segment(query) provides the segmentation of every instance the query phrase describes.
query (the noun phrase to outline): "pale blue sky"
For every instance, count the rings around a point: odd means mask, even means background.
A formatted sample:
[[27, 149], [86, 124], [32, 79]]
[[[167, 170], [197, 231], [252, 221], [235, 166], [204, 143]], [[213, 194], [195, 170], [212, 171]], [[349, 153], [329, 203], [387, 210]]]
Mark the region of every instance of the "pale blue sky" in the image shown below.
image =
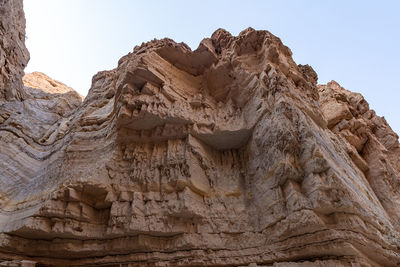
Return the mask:
[[385, 117], [396, 132], [400, 134], [400, 50], [400, 1], [336, 0], [290, 0], [273, 1], [205, 0], [199, 1], [169, 0], [147, 0], [143, 1], [125, 0], [24, 0], [27, 23], [27, 45], [32, 57], [25, 72], [40, 71], [74, 88], [82, 95], [86, 95], [91, 83], [91, 78], [96, 72], [116, 67], [119, 58], [131, 51], [134, 46], [154, 38], [169, 37], [178, 42], [185, 41], [193, 50], [204, 37], [208, 37], [218, 28], [224, 28], [235, 35], [247, 27], [267, 30], [278, 36], [292, 50], [295, 61], [302, 64], [310, 64], [317, 71], [320, 83], [325, 83], [333, 79], [349, 90], [362, 93], [376, 113]]

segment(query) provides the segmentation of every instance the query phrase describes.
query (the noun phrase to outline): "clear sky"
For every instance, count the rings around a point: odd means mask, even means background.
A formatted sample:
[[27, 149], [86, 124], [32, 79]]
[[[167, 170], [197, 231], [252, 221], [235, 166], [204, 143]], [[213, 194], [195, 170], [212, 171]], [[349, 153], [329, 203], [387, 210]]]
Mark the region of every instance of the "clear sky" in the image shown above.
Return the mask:
[[235, 35], [247, 27], [267, 30], [278, 36], [292, 50], [295, 61], [302, 64], [310, 64], [318, 74], [320, 83], [326, 83], [333, 79], [349, 90], [362, 93], [378, 115], [384, 116], [396, 132], [400, 133], [400, 6], [400, 1], [379, 0], [263, 0], [203, 0], [199, 1], [179, 0], [145, 0], [141, 1], [129, 0], [24, 0], [24, 6], [27, 22], [27, 45], [32, 57], [25, 72], [40, 71], [72, 87], [82, 95], [86, 95], [91, 83], [92, 76], [99, 71], [115, 68], [119, 58], [132, 51], [134, 46], [155, 38], [169, 37], [178, 42], [185, 42], [194, 50], [203, 38], [208, 37], [218, 28], [224, 28]]

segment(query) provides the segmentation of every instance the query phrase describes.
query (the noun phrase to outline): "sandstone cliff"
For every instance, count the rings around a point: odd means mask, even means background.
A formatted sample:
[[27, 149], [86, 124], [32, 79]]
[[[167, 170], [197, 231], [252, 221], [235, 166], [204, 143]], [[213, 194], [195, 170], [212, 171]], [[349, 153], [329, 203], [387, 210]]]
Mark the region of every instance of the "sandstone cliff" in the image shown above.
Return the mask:
[[21, 101], [0, 102], [0, 258], [8, 264], [26, 264], [21, 260], [29, 260], [42, 265], [69, 266], [390, 266], [400, 265], [400, 184], [400, 150], [398, 138], [383, 118], [377, 116], [360, 94], [347, 91], [335, 82], [317, 86], [317, 75], [309, 65], [296, 65], [291, 56], [291, 52], [277, 37], [266, 31], [257, 31], [248, 28], [235, 37], [221, 29], [202, 41], [194, 52], [184, 44], [167, 39], [151, 41], [135, 48], [133, 52], [121, 58], [116, 69], [100, 72], [94, 76], [89, 94], [82, 103], [76, 92], [38, 72], [24, 78], [26, 97]]

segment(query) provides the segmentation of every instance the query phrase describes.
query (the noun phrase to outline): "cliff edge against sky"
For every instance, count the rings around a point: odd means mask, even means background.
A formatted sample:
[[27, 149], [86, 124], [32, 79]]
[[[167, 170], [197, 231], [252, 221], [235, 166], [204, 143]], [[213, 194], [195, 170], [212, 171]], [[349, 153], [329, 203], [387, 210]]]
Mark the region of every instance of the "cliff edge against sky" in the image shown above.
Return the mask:
[[21, 0], [0, 0], [0, 224], [0, 261], [11, 266], [105, 266], [398, 266], [400, 262], [400, 148], [397, 136], [383, 118], [377, 116], [360, 94], [348, 91], [333, 81], [325, 85], [317, 85], [317, 75], [309, 65], [296, 65], [289, 48], [271, 33], [248, 28], [235, 37], [221, 28], [202, 41], [194, 52], [184, 44], [169, 39], [155, 40], [134, 48], [133, 52], [120, 59], [117, 68], [94, 75], [88, 96], [83, 100], [73, 89], [39, 72], [21, 77], [29, 56], [24, 44], [24, 20]]

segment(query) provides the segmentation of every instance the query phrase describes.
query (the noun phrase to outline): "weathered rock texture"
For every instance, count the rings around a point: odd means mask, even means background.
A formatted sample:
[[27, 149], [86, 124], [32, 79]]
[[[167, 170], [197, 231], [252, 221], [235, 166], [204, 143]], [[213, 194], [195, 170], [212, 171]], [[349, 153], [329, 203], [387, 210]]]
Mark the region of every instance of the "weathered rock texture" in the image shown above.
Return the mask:
[[5, 99], [9, 100], [22, 99], [23, 97], [22, 89], [23, 85], [21, 79], [23, 75], [23, 71], [29, 59], [29, 53], [25, 46], [25, 19], [22, 7], [22, 0], [0, 0], [0, 101]]
[[[95, 74], [88, 97], [81, 104], [78, 94], [38, 73], [25, 78], [27, 96], [24, 101], [10, 101], [0, 105], [0, 259], [10, 261], [30, 260], [44, 265], [159, 266], [394, 266], [400, 265], [400, 178], [400, 149], [397, 136], [383, 118], [376, 116], [361, 95], [347, 91], [334, 82], [317, 86], [317, 75], [309, 65], [296, 65], [291, 56], [291, 51], [269, 32], [247, 29], [235, 37], [220, 28], [209, 38], [203, 40], [197, 50], [192, 51], [184, 44], [178, 44], [169, 39], [155, 40], [142, 45], [120, 60], [116, 69]], [[34, 89], [39, 84], [44, 90]]]

